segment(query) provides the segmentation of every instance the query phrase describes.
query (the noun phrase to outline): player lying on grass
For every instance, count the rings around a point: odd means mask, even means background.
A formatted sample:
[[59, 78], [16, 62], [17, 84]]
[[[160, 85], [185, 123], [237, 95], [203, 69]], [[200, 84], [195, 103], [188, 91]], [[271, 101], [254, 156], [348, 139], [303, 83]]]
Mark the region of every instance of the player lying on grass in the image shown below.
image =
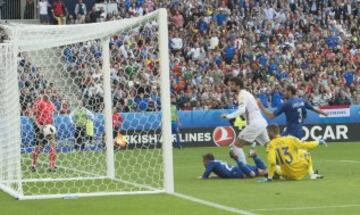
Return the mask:
[[205, 171], [201, 178], [204, 179], [208, 179], [211, 173], [213, 173], [220, 178], [250, 178], [258, 176], [263, 176], [267, 174], [266, 166], [256, 153], [254, 150], [250, 156], [254, 159], [255, 167], [244, 163], [230, 150], [230, 157], [236, 161], [237, 166], [232, 166], [225, 162], [219, 160], [215, 160], [214, 154], [208, 153], [203, 156], [203, 163], [205, 167]]
[[267, 179], [266, 177], [264, 181], [272, 181], [273, 177], [275, 173], [285, 179], [292, 180], [298, 180], [302, 179], [306, 176], [310, 176], [310, 179], [319, 179], [324, 177], [314, 173], [313, 168], [312, 158], [307, 150], [315, 148], [319, 145], [327, 145], [323, 140], [317, 141], [302, 142], [298, 138], [291, 136], [280, 137], [280, 129], [278, 125], [271, 125], [267, 127], [269, 136], [271, 140], [267, 147], [268, 173]]

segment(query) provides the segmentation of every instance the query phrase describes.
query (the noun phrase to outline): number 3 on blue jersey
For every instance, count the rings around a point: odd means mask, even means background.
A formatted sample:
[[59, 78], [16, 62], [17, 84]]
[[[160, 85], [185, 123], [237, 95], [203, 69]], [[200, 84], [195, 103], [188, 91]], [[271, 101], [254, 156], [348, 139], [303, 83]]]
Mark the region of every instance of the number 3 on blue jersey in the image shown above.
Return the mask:
[[299, 123], [303, 123], [303, 109], [302, 108], [298, 108], [297, 111], [299, 115], [297, 116], [299, 116], [298, 121]]

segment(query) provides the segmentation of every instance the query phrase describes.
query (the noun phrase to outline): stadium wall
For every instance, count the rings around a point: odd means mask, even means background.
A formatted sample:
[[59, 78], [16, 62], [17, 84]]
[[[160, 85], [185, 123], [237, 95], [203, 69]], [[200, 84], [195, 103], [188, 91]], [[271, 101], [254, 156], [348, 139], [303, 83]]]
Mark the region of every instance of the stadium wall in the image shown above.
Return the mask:
[[[231, 126], [228, 120], [219, 119], [220, 114], [230, 112], [234, 110], [210, 110], [208, 111], [191, 111], [179, 112], [179, 117], [181, 124], [180, 140], [184, 146], [220, 146], [230, 144], [234, 139], [239, 131]], [[309, 111], [306, 119], [304, 128], [306, 140], [324, 138], [331, 142], [339, 142], [356, 141], [360, 139], [360, 105], [348, 107], [329, 107], [324, 110], [329, 113], [330, 117], [321, 117], [314, 113]], [[122, 116], [124, 120], [122, 127], [122, 132], [127, 140], [129, 146], [142, 143], [156, 146], [161, 138], [159, 134], [161, 118], [160, 113], [154, 112], [143, 112], [141, 113], [123, 113]], [[59, 115], [54, 117], [54, 122], [58, 132], [58, 140], [73, 140], [75, 128], [68, 115]], [[34, 137], [34, 132], [31, 119], [25, 116], [21, 117], [22, 139], [22, 144], [29, 147], [33, 145]], [[94, 130], [95, 138], [101, 139], [104, 132], [103, 124], [104, 120], [102, 114], [95, 114], [94, 123]], [[281, 116], [273, 120], [268, 123], [276, 123], [282, 126], [285, 126], [285, 117]]]

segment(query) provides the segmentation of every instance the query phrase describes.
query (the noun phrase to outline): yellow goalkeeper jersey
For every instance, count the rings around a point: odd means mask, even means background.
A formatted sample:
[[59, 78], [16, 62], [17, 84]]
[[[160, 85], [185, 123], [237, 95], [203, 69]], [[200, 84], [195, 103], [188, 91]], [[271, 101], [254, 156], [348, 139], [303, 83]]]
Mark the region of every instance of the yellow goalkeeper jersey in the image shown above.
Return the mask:
[[280, 175], [287, 179], [299, 180], [309, 174], [310, 167], [312, 170], [312, 161], [307, 149], [312, 149], [318, 146], [320, 142], [316, 141], [302, 142], [298, 138], [291, 136], [283, 136], [285, 137], [278, 136], [269, 143], [267, 147], [268, 173], [268, 177], [271, 179], [276, 171], [277, 164], [280, 168]]

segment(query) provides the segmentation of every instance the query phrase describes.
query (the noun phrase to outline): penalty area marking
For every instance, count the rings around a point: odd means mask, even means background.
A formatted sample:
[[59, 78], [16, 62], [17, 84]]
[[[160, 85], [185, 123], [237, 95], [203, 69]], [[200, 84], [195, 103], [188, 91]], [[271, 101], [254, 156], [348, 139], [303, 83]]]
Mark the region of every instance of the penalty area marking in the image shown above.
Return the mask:
[[175, 196], [189, 201], [201, 204], [206, 206], [211, 207], [229, 212], [236, 214], [247, 215], [258, 215], [258, 214], [248, 211], [240, 209], [227, 206], [223, 205], [213, 202], [201, 199], [191, 196], [175, 192], [175, 193], [170, 194]]
[[251, 211], [274, 211], [291, 210], [303, 210], [320, 209], [337, 208], [345, 208], [356, 207], [360, 207], [360, 204], [349, 204], [345, 205], [335, 205], [313, 206], [297, 207], [285, 208], [287, 207], [281, 208], [269, 208], [255, 209], [251, 209]]

